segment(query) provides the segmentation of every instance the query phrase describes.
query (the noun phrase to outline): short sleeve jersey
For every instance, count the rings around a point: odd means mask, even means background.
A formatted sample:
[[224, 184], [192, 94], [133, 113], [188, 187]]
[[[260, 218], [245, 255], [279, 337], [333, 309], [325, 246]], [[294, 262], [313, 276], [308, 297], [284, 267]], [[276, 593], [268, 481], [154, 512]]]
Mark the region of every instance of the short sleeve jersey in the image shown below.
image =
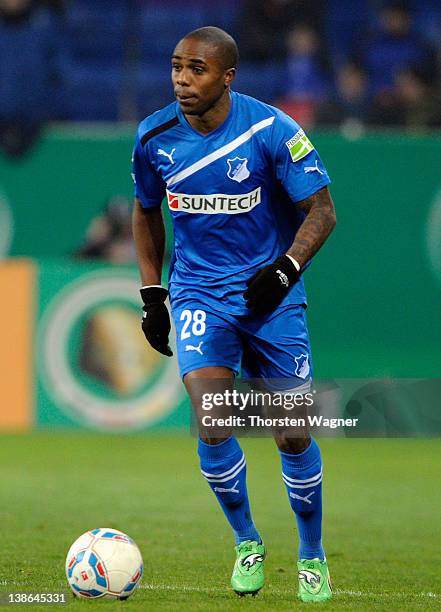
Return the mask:
[[[280, 110], [243, 94], [231, 91], [231, 107], [227, 119], [216, 129], [205, 136], [192, 128], [176, 102], [146, 118], [139, 124], [133, 155], [132, 169], [136, 196], [145, 208], [158, 207], [165, 197], [173, 221], [174, 237], [173, 255], [169, 277], [169, 286], [172, 308], [193, 297], [203, 300], [218, 310], [240, 315], [248, 314], [242, 293], [246, 290], [246, 280], [259, 268], [270, 263], [289, 248], [305, 215], [296, 204], [328, 184], [330, 180], [317, 151], [298, 124]], [[285, 299], [286, 303], [307, 303], [302, 277]]]

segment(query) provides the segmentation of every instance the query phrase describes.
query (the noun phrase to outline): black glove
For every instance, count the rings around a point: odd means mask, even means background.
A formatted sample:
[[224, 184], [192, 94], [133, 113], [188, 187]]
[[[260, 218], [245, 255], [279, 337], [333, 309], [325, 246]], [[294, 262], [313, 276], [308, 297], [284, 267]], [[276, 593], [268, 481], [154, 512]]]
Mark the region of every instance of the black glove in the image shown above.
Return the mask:
[[142, 323], [142, 329], [147, 340], [152, 347], [159, 352], [167, 356], [173, 355], [168, 343], [168, 339], [171, 328], [168, 309], [164, 303], [169, 294], [165, 288], [153, 286], [154, 287], [143, 287], [140, 291], [142, 299], [144, 303], [143, 309], [144, 311]]
[[272, 312], [281, 302], [300, 277], [300, 273], [296, 268], [290, 258], [285, 255], [281, 255], [275, 262], [256, 271], [252, 277], [246, 283], [248, 288], [243, 294], [247, 307], [261, 314]]

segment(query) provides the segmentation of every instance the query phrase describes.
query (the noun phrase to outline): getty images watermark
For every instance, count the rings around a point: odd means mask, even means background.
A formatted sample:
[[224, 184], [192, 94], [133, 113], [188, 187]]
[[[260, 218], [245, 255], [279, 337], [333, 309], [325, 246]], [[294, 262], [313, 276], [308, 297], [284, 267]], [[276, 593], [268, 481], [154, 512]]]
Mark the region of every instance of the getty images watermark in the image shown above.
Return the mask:
[[[334, 429], [341, 427], [356, 427], [359, 419], [353, 418], [326, 417], [322, 414], [307, 414], [300, 416], [284, 415], [281, 411], [291, 412], [301, 408], [310, 408], [314, 406], [314, 391], [308, 391], [304, 393], [288, 392], [268, 392], [251, 390], [247, 392], [242, 392], [235, 389], [221, 392], [207, 392], [202, 394], [201, 408], [205, 411], [214, 411], [218, 408], [229, 408], [235, 411], [239, 411], [239, 414], [230, 414], [226, 416], [219, 416], [211, 414], [202, 415], [201, 422], [204, 427], [209, 427], [278, 428], [284, 427], [289, 428], [320, 427]], [[264, 408], [267, 415], [259, 414], [255, 411]], [[272, 412], [276, 412], [278, 416], [270, 416]]]
[[314, 434], [326, 437], [429, 437], [441, 435], [441, 379], [345, 379], [319, 380], [286, 390], [287, 379], [269, 380], [236, 380], [233, 389], [231, 380], [214, 380], [200, 379], [192, 395], [194, 410], [192, 421], [192, 431], [195, 435], [203, 430], [214, 437], [222, 437], [226, 434], [265, 436], [273, 433], [275, 429], [282, 430], [289, 437], [303, 436], [307, 430]]

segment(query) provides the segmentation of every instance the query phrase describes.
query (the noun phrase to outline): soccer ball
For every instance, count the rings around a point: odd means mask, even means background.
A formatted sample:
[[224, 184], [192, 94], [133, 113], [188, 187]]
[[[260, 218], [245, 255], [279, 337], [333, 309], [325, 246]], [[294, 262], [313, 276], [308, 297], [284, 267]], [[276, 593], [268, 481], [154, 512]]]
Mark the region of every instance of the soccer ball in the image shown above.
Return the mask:
[[115, 529], [107, 528], [98, 528], [82, 534], [71, 546], [66, 556], [66, 574], [69, 585], [75, 595], [81, 597], [90, 599], [104, 597], [116, 599], [127, 599], [133, 592], [141, 579], [143, 571], [143, 563], [141, 554], [135, 542], [127, 535]]

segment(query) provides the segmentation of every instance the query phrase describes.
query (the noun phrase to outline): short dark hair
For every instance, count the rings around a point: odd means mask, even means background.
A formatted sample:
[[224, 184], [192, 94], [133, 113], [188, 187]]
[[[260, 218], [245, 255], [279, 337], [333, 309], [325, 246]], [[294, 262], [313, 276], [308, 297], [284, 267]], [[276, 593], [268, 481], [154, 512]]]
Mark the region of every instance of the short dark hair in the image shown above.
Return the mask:
[[237, 67], [239, 60], [239, 52], [236, 42], [232, 36], [220, 28], [212, 26], [207, 26], [196, 29], [187, 34], [183, 39], [193, 38], [209, 44], [217, 49], [220, 54], [220, 58], [225, 69]]

